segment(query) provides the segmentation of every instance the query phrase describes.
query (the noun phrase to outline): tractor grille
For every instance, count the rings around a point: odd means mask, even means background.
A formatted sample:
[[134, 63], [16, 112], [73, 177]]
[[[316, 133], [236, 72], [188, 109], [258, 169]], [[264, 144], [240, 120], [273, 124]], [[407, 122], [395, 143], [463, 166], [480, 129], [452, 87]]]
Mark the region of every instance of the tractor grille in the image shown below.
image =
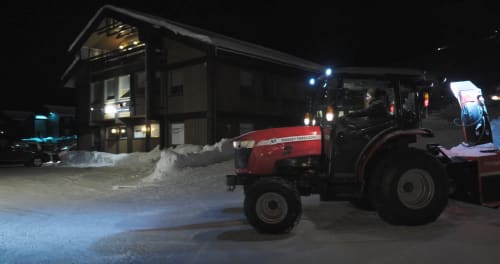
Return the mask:
[[235, 149], [235, 168], [238, 169], [247, 168], [248, 162], [252, 149], [253, 148], [238, 148], [240, 149]]

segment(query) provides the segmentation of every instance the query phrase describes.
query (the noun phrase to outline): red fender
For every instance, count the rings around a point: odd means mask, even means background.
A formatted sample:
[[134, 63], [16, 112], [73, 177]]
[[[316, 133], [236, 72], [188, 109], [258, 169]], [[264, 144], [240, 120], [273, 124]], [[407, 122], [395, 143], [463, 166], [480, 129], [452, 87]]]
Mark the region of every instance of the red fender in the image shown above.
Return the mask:
[[357, 163], [357, 168], [356, 175], [360, 181], [364, 183], [364, 176], [367, 163], [381, 147], [388, 141], [395, 138], [403, 136], [414, 135], [419, 135], [427, 137], [433, 137], [434, 135], [430, 129], [422, 128], [417, 129], [401, 130], [396, 130], [388, 133], [386, 132], [392, 130], [390, 129], [384, 130], [377, 136], [367, 146], [360, 156]]

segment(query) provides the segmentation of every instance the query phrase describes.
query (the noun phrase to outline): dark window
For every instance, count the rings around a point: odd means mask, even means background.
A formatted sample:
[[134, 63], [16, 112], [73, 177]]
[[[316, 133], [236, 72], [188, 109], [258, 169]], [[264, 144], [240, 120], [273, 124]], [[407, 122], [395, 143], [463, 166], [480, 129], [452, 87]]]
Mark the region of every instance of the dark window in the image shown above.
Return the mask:
[[101, 104], [103, 101], [103, 93], [104, 95], [103, 88], [103, 83], [102, 81], [98, 81], [91, 84], [91, 104]]
[[169, 96], [183, 96], [183, 72], [180, 70], [174, 70], [169, 72], [169, 84], [170, 82], [169, 89]]
[[135, 75], [135, 96], [138, 97], [144, 97], [145, 93], [146, 80], [145, 76], [145, 72], [136, 72]]
[[273, 76], [265, 76], [262, 83], [263, 95], [266, 98], [270, 99], [274, 99], [276, 96], [276, 81], [271, 77]]
[[170, 96], [182, 96], [183, 94], [183, 87], [182, 85], [178, 85], [176, 86], [172, 86], [170, 89]]
[[105, 96], [105, 100], [111, 100], [115, 99], [116, 82], [114, 78], [112, 79], [108, 79], [104, 81]]
[[256, 95], [256, 90], [254, 86], [254, 77], [252, 73], [247, 71], [240, 71], [240, 96], [243, 97], [255, 97]]

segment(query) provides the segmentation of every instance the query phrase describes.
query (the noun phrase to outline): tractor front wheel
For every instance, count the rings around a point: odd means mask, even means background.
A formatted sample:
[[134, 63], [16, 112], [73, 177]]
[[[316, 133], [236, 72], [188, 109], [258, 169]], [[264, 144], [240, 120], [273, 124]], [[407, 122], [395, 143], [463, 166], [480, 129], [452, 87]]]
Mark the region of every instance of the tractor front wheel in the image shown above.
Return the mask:
[[247, 188], [244, 203], [244, 209], [247, 220], [258, 232], [267, 233], [288, 233], [299, 222], [302, 211], [302, 207], [300, 197], [298, 192], [294, 186], [281, 178], [273, 177], [271, 178], [262, 178]]

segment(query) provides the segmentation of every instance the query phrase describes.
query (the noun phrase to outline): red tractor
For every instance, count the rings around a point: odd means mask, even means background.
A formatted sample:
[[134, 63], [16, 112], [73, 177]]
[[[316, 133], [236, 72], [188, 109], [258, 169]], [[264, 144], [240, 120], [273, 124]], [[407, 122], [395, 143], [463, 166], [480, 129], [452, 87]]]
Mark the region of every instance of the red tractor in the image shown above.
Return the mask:
[[[309, 110], [304, 119], [305, 126], [274, 128], [254, 131], [241, 135], [233, 141], [235, 152], [235, 175], [227, 175], [227, 184], [232, 191], [238, 185], [243, 185], [245, 194], [244, 209], [247, 220], [257, 231], [267, 233], [281, 233], [290, 231], [299, 221], [302, 212], [301, 197], [319, 193], [321, 201], [350, 201], [360, 208], [375, 209], [382, 219], [392, 224], [421, 225], [435, 221], [446, 207], [450, 190], [450, 181], [456, 177], [468, 180], [478, 176], [470, 159], [459, 159], [449, 155], [444, 148], [434, 144], [425, 149], [419, 149], [409, 146], [420, 137], [433, 137], [433, 131], [420, 127], [421, 119], [425, 116], [431, 87], [436, 85], [423, 71], [399, 69], [357, 68], [342, 68], [333, 73], [331, 69], [327, 69], [324, 75], [310, 80], [313, 94]], [[466, 193], [469, 186], [461, 186], [460, 190]], [[467, 174], [465, 178], [456, 173]], [[466, 173], [461, 168], [468, 168]]]

